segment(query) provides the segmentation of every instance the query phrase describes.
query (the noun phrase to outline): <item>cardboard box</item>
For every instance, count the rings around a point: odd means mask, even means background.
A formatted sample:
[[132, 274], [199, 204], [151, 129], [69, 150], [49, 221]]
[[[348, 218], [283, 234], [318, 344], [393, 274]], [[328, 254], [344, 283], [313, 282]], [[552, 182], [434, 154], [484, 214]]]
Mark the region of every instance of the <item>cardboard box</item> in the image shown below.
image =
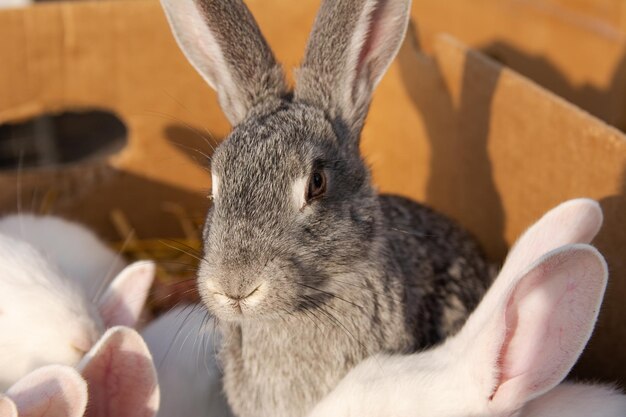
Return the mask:
[[438, 0], [414, 0], [412, 6], [412, 16], [418, 23], [426, 44], [438, 33], [448, 33], [530, 78], [546, 88], [621, 130], [626, 131], [626, 2], [619, 0]]
[[[596, 333], [577, 370], [579, 376], [626, 382], [626, 308], [622, 300], [626, 293], [626, 140], [622, 133], [523, 77], [448, 37], [427, 34], [424, 26], [412, 27], [398, 58], [376, 92], [361, 144], [381, 191], [401, 194], [427, 203], [457, 219], [480, 239], [492, 260], [501, 261], [513, 240], [546, 210], [566, 199], [583, 196], [599, 199], [605, 212], [606, 223], [596, 243], [608, 259], [611, 270], [611, 281]], [[108, 109], [119, 115], [129, 129], [128, 144], [121, 152], [57, 169], [23, 170], [19, 178], [22, 207], [29, 207], [36, 195], [51, 189], [57, 193], [55, 212], [89, 223], [105, 238], [119, 239], [110, 221], [111, 209], [122, 208], [141, 237], [173, 237], [182, 235], [179, 225], [163, 205], [173, 201], [200, 218], [209, 203], [204, 196], [210, 184], [206, 161], [199, 160], [194, 149], [210, 154], [212, 145], [230, 131], [214, 94], [187, 63], [173, 41], [157, 0], [140, 0], [129, 2], [90, 2], [47, 4], [28, 9], [0, 12], [0, 39], [12, 41], [0, 41], [0, 123], [28, 118], [44, 112], [91, 108]], [[247, 1], [279, 59], [290, 69], [299, 62], [318, 3], [314, 2]], [[0, 206], [5, 212], [16, 209], [18, 176], [15, 172], [0, 173]], [[281, 24], [276, 24], [277, 9], [281, 15]]]

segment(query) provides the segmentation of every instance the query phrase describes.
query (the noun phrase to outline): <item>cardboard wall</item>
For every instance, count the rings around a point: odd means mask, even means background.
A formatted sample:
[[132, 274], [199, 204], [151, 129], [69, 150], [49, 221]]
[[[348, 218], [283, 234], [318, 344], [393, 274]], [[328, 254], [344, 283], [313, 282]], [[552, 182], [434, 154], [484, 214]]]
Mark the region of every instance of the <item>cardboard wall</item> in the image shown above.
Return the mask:
[[449, 33], [471, 46], [488, 54], [512, 68], [612, 125], [626, 131], [626, 3], [620, 0], [460, 0], [440, 1], [436, 0], [413, 0], [412, 13], [427, 44], [432, 42], [428, 38], [440, 33]]
[[[457, 219], [478, 236], [492, 259], [501, 260], [516, 236], [546, 210], [568, 198], [584, 196], [600, 199], [607, 221], [596, 243], [609, 261], [612, 278], [597, 332], [577, 371], [579, 376], [626, 381], [626, 308], [621, 300], [626, 293], [626, 264], [622, 254], [626, 245], [626, 139], [623, 134], [523, 77], [476, 52], [472, 52], [451, 37], [432, 34], [426, 30], [445, 16], [432, 2], [429, 17], [418, 21], [411, 29], [397, 59], [377, 90], [363, 136], [362, 148], [373, 170], [375, 181], [382, 191], [401, 194], [427, 203]], [[0, 39], [13, 39], [0, 44], [0, 122], [23, 119], [47, 111], [94, 107], [114, 110], [129, 126], [129, 144], [120, 154], [55, 171], [39, 170], [0, 174], [0, 209], [14, 210], [19, 199], [26, 208], [52, 188], [57, 194], [55, 211], [89, 223], [105, 237], [117, 238], [110, 223], [110, 210], [121, 207], [141, 237], [171, 237], [181, 233], [176, 223], [164, 210], [164, 203], [173, 202], [186, 206], [191, 214], [200, 218], [209, 203], [204, 196], [210, 185], [206, 162], [197, 150], [210, 155], [212, 148], [230, 129], [218, 106], [215, 95], [187, 63], [173, 41], [157, 0], [132, 1], [44, 4], [28, 10], [0, 11]], [[318, 1], [296, 2], [251, 0], [247, 1], [279, 59], [290, 69], [299, 62]], [[493, 6], [493, 2], [482, 0], [474, 11], [458, 9], [476, 17]], [[619, 59], [615, 51], [615, 60], [599, 66], [607, 78]], [[426, 0], [416, 0], [414, 8], [426, 7]], [[486, 27], [489, 22], [476, 18], [476, 23]], [[572, 77], [579, 74], [566, 63]], [[281, 15], [281, 24], [276, 24], [277, 9]], [[461, 16], [447, 16], [451, 23]]]

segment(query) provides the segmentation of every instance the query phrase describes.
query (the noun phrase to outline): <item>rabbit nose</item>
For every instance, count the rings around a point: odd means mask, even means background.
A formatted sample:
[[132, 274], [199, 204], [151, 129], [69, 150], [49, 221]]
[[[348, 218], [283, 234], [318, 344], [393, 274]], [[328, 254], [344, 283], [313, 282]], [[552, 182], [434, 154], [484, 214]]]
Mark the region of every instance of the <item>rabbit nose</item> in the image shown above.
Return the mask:
[[235, 293], [222, 292], [224, 293], [214, 292], [215, 297], [220, 303], [225, 304], [235, 304], [238, 306], [244, 304], [247, 306], [253, 306], [257, 304], [264, 298], [265, 294], [265, 286], [263, 282], [255, 287], [250, 291], [246, 291]]

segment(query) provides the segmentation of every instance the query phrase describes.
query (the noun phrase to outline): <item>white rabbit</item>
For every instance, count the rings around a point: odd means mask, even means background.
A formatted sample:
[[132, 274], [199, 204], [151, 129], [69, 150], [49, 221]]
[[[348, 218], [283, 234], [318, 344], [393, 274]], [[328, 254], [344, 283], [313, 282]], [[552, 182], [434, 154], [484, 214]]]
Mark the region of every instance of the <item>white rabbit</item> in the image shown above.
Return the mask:
[[40, 368], [26, 375], [9, 388], [5, 396], [0, 395], [0, 417], [82, 417], [153, 417], [158, 407], [159, 391], [153, 362], [147, 347], [137, 332], [129, 328], [119, 326], [108, 330], [79, 364], [82, 375], [71, 367], [60, 365], [51, 365]]
[[129, 266], [118, 275], [97, 300], [89, 300], [74, 281], [64, 277], [51, 262], [46, 259], [31, 245], [18, 239], [0, 234], [0, 392], [31, 371], [46, 364], [75, 365], [98, 339], [105, 329], [114, 325], [134, 325], [145, 302], [154, 274], [154, 263], [147, 261], [140, 261]]
[[189, 305], [175, 308], [149, 324], [142, 333], [156, 364], [161, 392], [161, 400], [158, 417], [223, 417], [231, 415], [222, 389], [222, 375], [215, 357], [219, 342], [219, 335], [203, 306], [197, 305]]
[[599, 311], [608, 276], [606, 263], [598, 251], [588, 245], [577, 242], [590, 242], [600, 226], [601, 214], [598, 206], [589, 200], [574, 200], [553, 209], [523, 235], [511, 251], [499, 276], [459, 333], [436, 348], [413, 355], [377, 355], [366, 360], [353, 369], [331, 393], [315, 407], [310, 417], [356, 416], [363, 417], [463, 417], [626, 417], [626, 397], [607, 387], [576, 384], [559, 384], [573, 366], [589, 339]]
[[122, 258], [108, 247], [90, 230], [76, 222], [72, 222], [56, 216], [21, 213], [7, 216], [0, 218], [0, 233], [12, 236], [29, 243], [42, 253], [45, 257], [57, 265], [63, 275], [76, 281], [82, 287], [89, 298], [93, 299], [102, 288], [103, 284], [119, 274], [126, 265]]

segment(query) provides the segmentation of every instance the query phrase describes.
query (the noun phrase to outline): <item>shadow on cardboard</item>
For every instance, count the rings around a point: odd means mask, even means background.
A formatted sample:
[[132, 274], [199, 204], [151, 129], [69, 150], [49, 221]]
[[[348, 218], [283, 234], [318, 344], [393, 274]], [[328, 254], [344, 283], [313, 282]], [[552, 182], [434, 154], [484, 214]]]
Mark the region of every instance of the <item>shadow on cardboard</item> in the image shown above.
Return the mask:
[[576, 105], [609, 124], [621, 130], [626, 132], [626, 50], [616, 66], [611, 80], [608, 86], [604, 89], [588, 84], [577, 86], [572, 84], [564, 74], [546, 57], [528, 54], [505, 42], [496, 41], [479, 48], [486, 55], [532, 80], [546, 89]]
[[[456, 105], [446, 86], [436, 61], [422, 53], [417, 30], [411, 25], [399, 56], [400, 71], [405, 85], [415, 106], [422, 115], [430, 142], [431, 157], [426, 199], [428, 204], [444, 212], [452, 212], [451, 208], [462, 217], [457, 219], [476, 235], [483, 244], [490, 259], [502, 259], [506, 253], [507, 247], [504, 237], [505, 215], [500, 196], [495, 185], [492, 173], [492, 164], [487, 150], [492, 97], [501, 71], [496, 66], [488, 79], [484, 78], [484, 59], [473, 52], [465, 58], [460, 103]], [[481, 82], [478, 87], [472, 80], [476, 75], [480, 70]]]

